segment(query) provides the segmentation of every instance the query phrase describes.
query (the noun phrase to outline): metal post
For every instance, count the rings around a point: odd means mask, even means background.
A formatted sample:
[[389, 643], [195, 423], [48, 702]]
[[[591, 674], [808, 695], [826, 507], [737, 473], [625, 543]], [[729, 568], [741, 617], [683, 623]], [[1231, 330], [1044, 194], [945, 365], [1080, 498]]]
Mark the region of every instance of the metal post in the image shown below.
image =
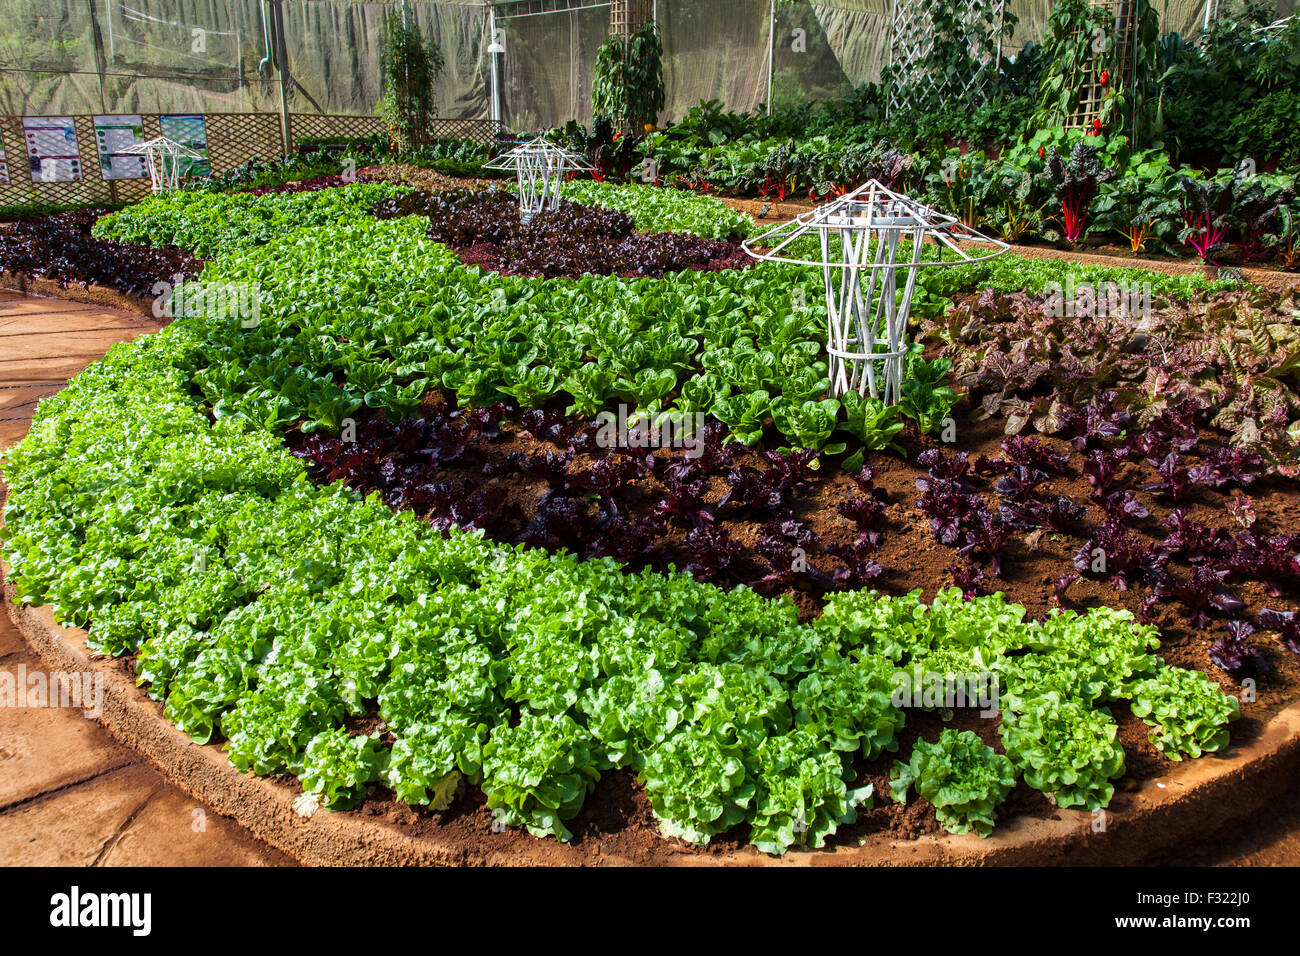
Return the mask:
[[1213, 18], [1216, 4], [1216, 0], [1206, 0], [1206, 7], [1203, 28], [1203, 33], [1209, 32]]
[[766, 113], [770, 116], [772, 112], [773, 70], [776, 0], [770, 0], [769, 9], [769, 35], [767, 65], [767, 80]]
[[282, 0], [273, 0], [273, 33], [276, 50], [276, 64], [279, 72], [281, 128], [283, 148], [283, 156], [288, 157], [292, 152], [291, 129], [287, 103], [288, 81], [287, 46], [284, 33]]
[[499, 54], [492, 48], [496, 46], [495, 7], [489, 7], [489, 55], [491, 59], [491, 73], [492, 97], [490, 106], [491, 110], [491, 119], [495, 122], [500, 122], [501, 116], [501, 108], [499, 92], [500, 86], [498, 60]]

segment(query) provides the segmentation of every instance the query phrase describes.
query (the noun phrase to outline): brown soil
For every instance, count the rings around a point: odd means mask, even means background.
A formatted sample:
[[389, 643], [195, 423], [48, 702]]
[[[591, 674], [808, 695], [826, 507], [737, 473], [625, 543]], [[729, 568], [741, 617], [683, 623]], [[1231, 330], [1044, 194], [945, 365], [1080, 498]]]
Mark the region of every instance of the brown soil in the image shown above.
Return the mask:
[[33, 279], [24, 273], [15, 274], [6, 270], [0, 273], [0, 288], [25, 295], [44, 296], [134, 312], [147, 316], [153, 317], [154, 298], [150, 297], [126, 295], [113, 289], [95, 284], [85, 285], [74, 283], [64, 286], [52, 279], [40, 278]]
[[772, 200], [754, 200], [717, 196], [722, 202], [735, 209], [751, 216], [761, 226], [768, 224], [774, 225], [788, 221], [816, 208], [817, 204], [813, 203], [788, 200], [779, 202]]

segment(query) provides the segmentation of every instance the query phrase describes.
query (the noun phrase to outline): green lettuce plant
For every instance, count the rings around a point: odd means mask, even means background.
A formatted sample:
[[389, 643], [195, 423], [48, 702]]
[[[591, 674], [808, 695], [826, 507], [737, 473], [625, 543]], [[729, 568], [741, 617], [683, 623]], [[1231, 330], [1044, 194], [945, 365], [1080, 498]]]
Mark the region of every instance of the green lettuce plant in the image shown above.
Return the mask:
[[1171, 760], [1180, 761], [1184, 755], [1194, 757], [1226, 748], [1229, 741], [1228, 724], [1240, 716], [1238, 699], [1222, 693], [1217, 684], [1199, 672], [1165, 666], [1159, 669], [1154, 676], [1139, 682], [1133, 688], [1132, 712], [1155, 730], [1149, 736], [1152, 744]]
[[1076, 699], [1063, 699], [1058, 691], [1048, 691], [1040, 695], [1023, 701], [1019, 710], [1005, 710], [999, 730], [1007, 755], [1021, 772], [1028, 785], [1046, 794], [1060, 807], [1083, 807], [1094, 810], [1107, 806], [1115, 790], [1110, 781], [1123, 775], [1125, 769], [1124, 752], [1117, 740], [1118, 727], [1106, 708], [1094, 708]]
[[895, 761], [890, 779], [891, 795], [896, 802], [905, 803], [910, 788], [934, 806], [939, 823], [952, 834], [974, 832], [980, 836], [987, 836], [994, 830], [996, 809], [1015, 785], [1016, 775], [1011, 761], [984, 744], [975, 733], [944, 728], [936, 742], [917, 741], [908, 762]]

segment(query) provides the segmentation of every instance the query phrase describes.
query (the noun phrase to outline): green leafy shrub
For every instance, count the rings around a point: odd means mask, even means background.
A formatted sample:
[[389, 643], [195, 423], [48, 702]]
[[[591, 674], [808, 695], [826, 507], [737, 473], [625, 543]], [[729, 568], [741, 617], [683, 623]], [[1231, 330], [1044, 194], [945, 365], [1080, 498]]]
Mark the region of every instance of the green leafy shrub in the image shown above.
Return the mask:
[[354, 805], [363, 797], [366, 784], [377, 779], [383, 768], [387, 754], [376, 749], [379, 739], [377, 734], [365, 735], [349, 735], [342, 727], [320, 732], [307, 744], [301, 776], [304, 791], [318, 796], [322, 805], [332, 809], [345, 809]]
[[744, 239], [753, 229], [753, 219], [715, 198], [634, 183], [620, 184], [590, 180], [576, 180], [562, 185], [561, 196], [573, 202], [626, 212], [632, 216], [638, 230], [644, 232], [668, 232], [687, 233], [713, 239]]
[[601, 760], [590, 733], [566, 715], [556, 717], [525, 711], [517, 725], [498, 724], [483, 749], [483, 789], [498, 820], [507, 825], [524, 825], [536, 836], [551, 834], [564, 842], [573, 836], [563, 823], [574, 817], [599, 778], [597, 765]]
[[487, 735], [487, 726], [444, 713], [428, 721], [408, 726], [393, 745], [384, 778], [399, 799], [414, 805], [428, 805], [435, 810], [445, 809], [450, 803], [462, 779], [477, 781], [481, 773], [482, 747]]
[[765, 853], [780, 854], [792, 846], [821, 848], [838, 827], [856, 821], [858, 807], [871, 807], [872, 784], [850, 790], [846, 784], [844, 766], [834, 754], [821, 750], [818, 739], [799, 730], [785, 736], [766, 738], [760, 751], [756, 807], [751, 828], [751, 842]]

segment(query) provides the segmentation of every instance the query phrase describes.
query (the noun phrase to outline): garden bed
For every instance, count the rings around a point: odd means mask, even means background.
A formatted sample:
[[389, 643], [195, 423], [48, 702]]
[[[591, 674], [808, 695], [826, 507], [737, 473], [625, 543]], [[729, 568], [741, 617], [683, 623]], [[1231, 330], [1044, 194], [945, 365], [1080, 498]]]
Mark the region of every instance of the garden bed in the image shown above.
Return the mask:
[[[46, 407], [11, 465], [15, 495], [6, 521], [19, 601], [49, 601], [156, 694], [163, 714], [198, 742], [224, 741], [235, 767], [300, 778], [313, 803], [357, 808], [436, 838], [526, 824], [536, 834], [602, 834], [603, 845], [648, 860], [681, 836], [726, 856], [751, 839], [765, 850], [920, 836], [1011, 821], [1057, 821], [1069, 806], [1123, 813], [1145, 782], [1167, 774], [1170, 758], [1223, 750], [1243, 679], [1255, 682], [1230, 730], [1235, 747], [1257, 738], [1294, 696], [1300, 669], [1274, 633], [1293, 629], [1282, 592], [1298, 578], [1288, 400], [1263, 409], [1238, 377], [1289, 383], [1290, 366], [1259, 341], [1294, 350], [1293, 301], [1152, 275], [1172, 324], [1087, 336], [1062, 321], [1040, 336], [1052, 266], [1008, 264], [950, 276], [921, 290], [925, 355], [914, 355], [901, 411], [826, 398], [818, 341], [824, 319], [789, 303], [818, 300], [814, 271], [773, 268], [551, 279], [483, 273], [429, 237], [437, 218], [372, 219], [372, 209], [401, 195], [393, 186], [320, 183], [323, 190], [158, 198], [95, 227], [98, 241], [175, 243], [213, 260], [202, 279], [260, 288], [261, 319], [252, 326], [200, 311], [89, 371]], [[568, 198], [623, 210], [640, 231], [668, 223], [700, 242], [721, 242], [738, 227], [726, 207], [655, 190], [570, 183]], [[995, 671], [1008, 683], [1000, 717], [890, 703], [890, 676], [910, 666]], [[715, 419], [701, 456], [602, 446], [591, 417], [619, 402], [652, 416], [699, 411]], [[925, 760], [958, 760], [975, 759], [970, 803], [945, 812], [897, 790], [928, 786]], [[1199, 336], [1231, 333], [1237, 315], [1246, 341], [1174, 368], [1161, 403], [1142, 398], [1143, 365], [1166, 345], [1201, 356]], [[1032, 742], [1046, 734], [1091, 746], [1079, 784]], [[99, 476], [94, 500], [71, 494], [83, 466]], [[1034, 421], [1044, 438], [1006, 437]], [[1258, 434], [1243, 448], [1244, 417]]]

